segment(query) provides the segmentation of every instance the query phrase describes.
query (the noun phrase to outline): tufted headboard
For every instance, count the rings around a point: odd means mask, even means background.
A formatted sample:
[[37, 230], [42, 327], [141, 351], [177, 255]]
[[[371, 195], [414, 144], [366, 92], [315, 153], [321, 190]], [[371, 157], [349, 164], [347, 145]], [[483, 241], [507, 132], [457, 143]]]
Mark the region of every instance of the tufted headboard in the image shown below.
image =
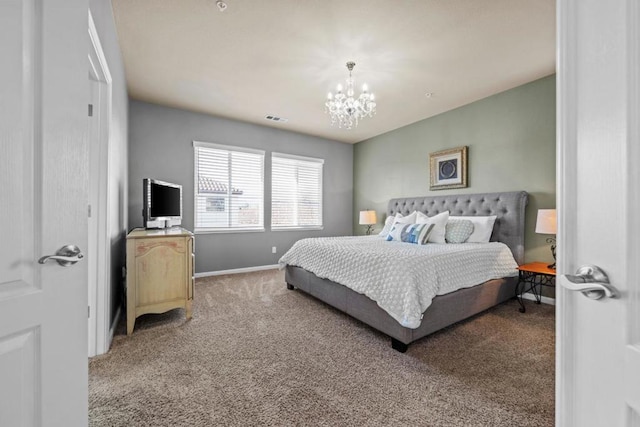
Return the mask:
[[479, 216], [496, 215], [497, 217], [490, 241], [497, 241], [505, 243], [511, 250], [517, 263], [522, 265], [524, 261], [525, 210], [528, 200], [528, 194], [522, 190], [517, 192], [506, 192], [451, 195], [420, 197], [400, 198], [391, 199], [388, 204], [387, 216], [398, 214], [407, 215], [416, 210], [431, 216], [448, 210], [452, 216]]

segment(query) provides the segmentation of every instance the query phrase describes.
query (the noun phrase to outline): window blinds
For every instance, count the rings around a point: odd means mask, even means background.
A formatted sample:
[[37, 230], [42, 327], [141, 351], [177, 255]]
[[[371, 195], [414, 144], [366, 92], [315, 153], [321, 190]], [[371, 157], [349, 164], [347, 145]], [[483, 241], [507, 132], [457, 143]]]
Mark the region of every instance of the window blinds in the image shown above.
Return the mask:
[[272, 153], [272, 188], [271, 225], [272, 229], [311, 228], [319, 228], [323, 227], [322, 204], [322, 194], [323, 168], [324, 160], [290, 155], [279, 153]]
[[195, 231], [260, 230], [264, 228], [264, 151], [206, 143], [194, 142], [195, 170]]

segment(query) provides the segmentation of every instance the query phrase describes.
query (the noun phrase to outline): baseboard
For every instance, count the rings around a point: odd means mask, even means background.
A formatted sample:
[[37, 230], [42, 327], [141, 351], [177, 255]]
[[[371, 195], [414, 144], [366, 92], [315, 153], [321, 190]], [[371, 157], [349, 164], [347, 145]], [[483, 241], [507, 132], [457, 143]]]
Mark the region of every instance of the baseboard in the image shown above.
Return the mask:
[[277, 263], [272, 265], [268, 265], [249, 267], [235, 269], [223, 270], [207, 272], [196, 273], [194, 278], [200, 278], [204, 277], [225, 275], [234, 274], [253, 272], [276, 269], [280, 267]]
[[[541, 298], [541, 302], [547, 304], [556, 306], [555, 299], [556, 298], [552, 298], [543, 296]], [[522, 294], [522, 298], [527, 300], [536, 301], [537, 301], [536, 296], [529, 292]]]

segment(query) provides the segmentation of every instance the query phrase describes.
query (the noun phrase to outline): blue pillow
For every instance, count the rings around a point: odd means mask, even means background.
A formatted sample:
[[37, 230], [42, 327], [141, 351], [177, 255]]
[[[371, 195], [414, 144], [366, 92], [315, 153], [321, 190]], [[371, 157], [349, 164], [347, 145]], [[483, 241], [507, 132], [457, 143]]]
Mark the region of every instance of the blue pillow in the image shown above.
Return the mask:
[[395, 223], [393, 226], [387, 237], [386, 241], [398, 241], [415, 244], [422, 245], [426, 244], [430, 234], [434, 228], [434, 224], [411, 224]]
[[468, 220], [458, 220], [450, 218], [449, 219], [446, 225], [445, 234], [445, 238], [447, 243], [463, 243], [467, 241], [473, 232], [475, 228], [474, 224]]

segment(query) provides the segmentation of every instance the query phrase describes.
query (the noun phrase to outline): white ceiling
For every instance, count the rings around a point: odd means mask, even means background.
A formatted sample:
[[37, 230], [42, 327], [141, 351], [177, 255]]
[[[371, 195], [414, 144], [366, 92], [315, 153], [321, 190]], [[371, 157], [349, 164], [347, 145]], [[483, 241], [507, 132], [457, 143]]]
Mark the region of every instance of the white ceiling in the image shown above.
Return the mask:
[[[226, 0], [227, 10], [220, 13], [214, 0], [112, 0], [125, 65], [129, 94], [134, 99], [295, 131], [350, 143], [355, 143], [548, 75], [555, 73], [555, 0]], [[377, 115], [350, 131], [331, 126], [323, 105], [327, 94], [349, 75], [345, 65], [350, 59], [357, 63], [353, 73], [357, 88], [366, 82], [377, 99]], [[289, 119], [288, 123], [274, 123], [263, 118], [271, 114]]]

